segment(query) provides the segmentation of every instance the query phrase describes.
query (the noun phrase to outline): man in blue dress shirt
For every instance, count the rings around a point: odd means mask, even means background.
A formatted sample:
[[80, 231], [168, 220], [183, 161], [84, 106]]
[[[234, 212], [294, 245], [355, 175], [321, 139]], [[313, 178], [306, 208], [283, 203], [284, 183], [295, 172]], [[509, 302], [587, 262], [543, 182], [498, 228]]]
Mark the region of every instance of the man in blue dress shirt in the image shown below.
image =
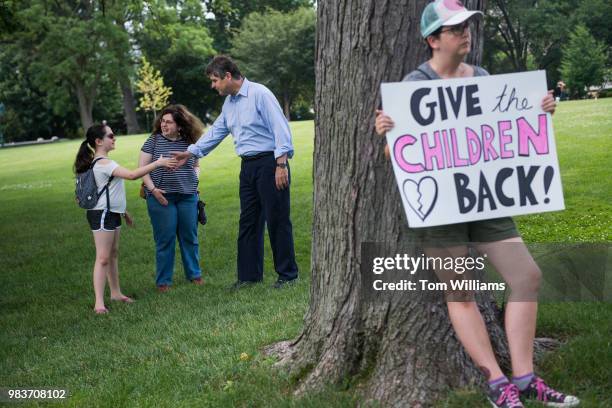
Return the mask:
[[295, 260], [292, 226], [290, 219], [290, 174], [288, 160], [294, 153], [289, 125], [276, 98], [267, 87], [244, 78], [235, 63], [227, 56], [216, 56], [206, 68], [206, 74], [211, 81], [211, 86], [222, 96], [226, 96], [221, 113], [207, 132], [194, 144], [189, 146], [187, 152], [173, 153], [180, 165], [192, 155], [198, 158], [205, 156], [217, 146], [230, 132], [233, 136], [236, 153], [242, 158], [239, 189], [241, 209], [239, 227], [237, 264], [238, 280], [232, 287], [237, 289], [263, 280], [264, 227], [266, 223], [272, 249], [275, 269], [279, 278], [273, 287], [280, 288], [297, 280], [298, 270]]

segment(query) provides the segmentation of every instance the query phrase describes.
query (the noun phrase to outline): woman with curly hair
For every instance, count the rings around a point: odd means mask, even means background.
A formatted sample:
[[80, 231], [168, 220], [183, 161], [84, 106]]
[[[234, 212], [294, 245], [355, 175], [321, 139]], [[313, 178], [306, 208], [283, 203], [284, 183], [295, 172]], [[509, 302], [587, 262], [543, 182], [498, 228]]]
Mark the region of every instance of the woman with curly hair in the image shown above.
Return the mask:
[[[152, 224], [156, 249], [156, 286], [160, 292], [168, 292], [172, 283], [174, 268], [175, 244], [178, 239], [186, 279], [197, 285], [202, 285], [201, 271], [199, 263], [199, 252], [197, 218], [199, 168], [198, 159], [192, 158], [184, 165], [174, 170], [159, 168], [143, 178], [148, 211]], [[139, 164], [141, 166], [156, 160], [160, 157], [171, 157], [170, 152], [177, 151], [184, 151], [202, 135], [204, 127], [201, 121], [182, 105], [177, 104], [165, 107], [155, 120], [152, 134], [143, 145], [140, 153]]]

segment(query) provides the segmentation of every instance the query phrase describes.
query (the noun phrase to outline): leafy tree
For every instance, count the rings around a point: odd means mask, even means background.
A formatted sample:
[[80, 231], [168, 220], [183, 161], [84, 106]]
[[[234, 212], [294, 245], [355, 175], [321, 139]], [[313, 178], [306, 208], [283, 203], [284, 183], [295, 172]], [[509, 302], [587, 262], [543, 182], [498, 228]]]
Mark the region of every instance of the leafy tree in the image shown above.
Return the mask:
[[268, 10], [274, 10], [282, 12], [292, 11], [304, 7], [312, 7], [313, 1], [309, 0], [204, 0], [205, 7], [209, 17], [209, 24], [214, 40], [214, 46], [220, 53], [228, 53], [232, 45], [232, 39], [236, 31], [240, 28], [243, 21], [246, 16], [254, 12], [264, 13]]
[[18, 29], [18, 22], [16, 19], [17, 1], [13, 0], [3, 0], [0, 4], [0, 33], [7, 33], [14, 30]]
[[[79, 131], [82, 127], [74, 95], [70, 90], [60, 84], [58, 86], [43, 89], [38, 83], [40, 73], [30, 63], [34, 58], [30, 55], [36, 51], [26, 47], [20, 47], [15, 44], [9, 44], [0, 49], [0, 99], [6, 106], [6, 114], [0, 123], [7, 141], [15, 141], [34, 140], [40, 137], [47, 138], [52, 136], [69, 137], [77, 137], [83, 134]], [[121, 115], [120, 95], [118, 87], [106, 74], [100, 78], [100, 84], [92, 114], [93, 118], [105, 119], [119, 130], [123, 125], [123, 119]]]
[[141, 129], [138, 121], [136, 110], [136, 103], [133, 91], [132, 79], [135, 75], [135, 60], [134, 56], [136, 53], [135, 44], [132, 40], [129, 29], [139, 22], [143, 12], [145, 2], [138, 0], [126, 0], [119, 2], [114, 2], [106, 3], [104, 14], [112, 21], [118, 33], [109, 43], [109, 47], [116, 57], [118, 62], [117, 66], [111, 67], [112, 77], [118, 83], [121, 90], [124, 118], [128, 134], [134, 134], [141, 133]]
[[[13, 117], [15, 121], [26, 123], [31, 122], [33, 117], [45, 116], [45, 120], [36, 121], [30, 128], [29, 136], [20, 133], [19, 137], [45, 137], [50, 134], [67, 136], [76, 135], [79, 128], [85, 128], [93, 122], [94, 118], [107, 120], [119, 130], [126, 125], [131, 134], [140, 130], [135, 116], [135, 103], [132, 92], [131, 78], [135, 73], [131, 38], [126, 26], [131, 26], [135, 16], [139, 14], [143, 4], [142, 0], [126, 0], [121, 2], [60, 0], [52, 2], [41, 0], [33, 0], [28, 2], [21, 2], [19, 9], [8, 2], [5, 9], [0, 8], [0, 14], [10, 16], [11, 27], [0, 29], [1, 40], [11, 52], [6, 55], [15, 55], [16, 64], [9, 65], [7, 71], [0, 72], [0, 92], [10, 92], [11, 86], [9, 78], [21, 78], [19, 84], [23, 91], [23, 95], [12, 100], [8, 106], [9, 111], [18, 106]], [[36, 94], [39, 100], [31, 101], [27, 95]], [[123, 96], [123, 119], [121, 115], [122, 106], [117, 102]], [[32, 115], [30, 110], [37, 106], [37, 115]], [[78, 113], [77, 122], [73, 122], [74, 113]]]
[[153, 116], [155, 117], [157, 112], [167, 105], [169, 98], [172, 93], [172, 89], [164, 85], [163, 78], [158, 70], [156, 70], [143, 56], [141, 68], [138, 71], [139, 79], [136, 83], [137, 90], [142, 95], [139, 99], [139, 108], [148, 112], [153, 112]]
[[[486, 13], [485, 34], [485, 61], [492, 62], [497, 59], [498, 65], [491, 67], [493, 72], [516, 72], [535, 68], [544, 69], [555, 60], [552, 56], [556, 55], [566, 36], [570, 0], [546, 0], [535, 2], [531, 0], [493, 0], [489, 5]], [[529, 57], [533, 57], [533, 66], [529, 66]]]
[[221, 102], [214, 92], [210, 90], [208, 79], [204, 76], [204, 68], [215, 52], [212, 38], [207, 27], [209, 22], [205, 17], [205, 10], [201, 1], [191, 1], [187, 0], [178, 2], [163, 1], [149, 2], [145, 8], [140, 20], [134, 27], [134, 40], [138, 45], [141, 53], [159, 69], [167, 85], [174, 90], [169, 102], [185, 104], [194, 114], [204, 119], [210, 111], [215, 110]]
[[6, 142], [17, 142], [39, 137], [48, 138], [54, 130], [53, 125], [58, 119], [53, 114], [51, 106], [49, 106], [45, 93], [33, 84], [33, 79], [27, 66], [24, 62], [27, 57], [27, 50], [19, 48], [11, 44], [6, 44], [0, 50], [0, 99], [6, 108], [6, 113], [0, 120], [0, 128], [4, 135]]
[[56, 135], [73, 137], [96, 120], [106, 119], [116, 127], [122, 128], [126, 125], [129, 133], [139, 132], [139, 126], [135, 110], [136, 102], [132, 91], [138, 58], [145, 56], [158, 67], [167, 85], [174, 89], [169, 101], [184, 103], [196, 114], [204, 119], [223, 102], [209, 87], [203, 68], [215, 52], [213, 42], [226, 44], [224, 51], [229, 50], [229, 40], [244, 16], [252, 11], [263, 11], [267, 7], [283, 10], [295, 9], [298, 5], [311, 4], [306, 0], [127, 0], [119, 1], [71, 0], [30, 0], [26, 2], [7, 0], [0, 3], [0, 99], [5, 104], [7, 113], [0, 124], [14, 141]]
[[289, 118], [292, 103], [300, 96], [312, 101], [314, 89], [314, 57], [316, 18], [314, 10], [309, 8], [303, 8], [298, 10], [286, 13], [271, 10], [265, 13], [253, 13], [246, 17], [240, 30], [233, 40], [232, 54], [236, 59], [245, 75], [269, 87], [280, 99], [285, 115]]
[[117, 32], [104, 15], [99, 2], [91, 1], [74, 2], [69, 0], [50, 2], [39, 0], [32, 0], [16, 12], [19, 30], [3, 34], [3, 38], [13, 49], [24, 50], [21, 55], [26, 57], [27, 64], [23, 67], [35, 87], [46, 96], [47, 102], [55, 114], [62, 115], [65, 110], [75, 110], [73, 104], [76, 99], [82, 129], [93, 125], [93, 109], [102, 84], [108, 86], [110, 67], [118, 66], [118, 61], [110, 51], [108, 44], [117, 36]]
[[[612, 44], [612, 27], [609, 23], [609, 16], [612, 12], [612, 2], [604, 0], [494, 0], [488, 2], [485, 21], [485, 36], [483, 64], [492, 73], [501, 73], [537, 69], [546, 69], [549, 86], [553, 86], [558, 80], [562, 55], [562, 46], [567, 43], [573, 28], [580, 24], [587, 26], [595, 37], [603, 42], [609, 50]], [[612, 53], [608, 53], [611, 62]]]
[[561, 65], [561, 73], [572, 95], [578, 97], [582, 97], [590, 86], [595, 85], [600, 85], [603, 83], [607, 57], [606, 52], [606, 48], [604, 44], [595, 40], [586, 27], [579, 24], [571, 35], [568, 43], [563, 49], [563, 57]]
[[612, 66], [612, 24], [610, 24], [610, 16], [612, 16], [612, 2], [608, 0], [581, 0], [580, 4], [573, 14], [577, 22], [585, 25], [593, 37], [597, 40], [603, 42], [607, 49], [608, 59], [608, 66]]

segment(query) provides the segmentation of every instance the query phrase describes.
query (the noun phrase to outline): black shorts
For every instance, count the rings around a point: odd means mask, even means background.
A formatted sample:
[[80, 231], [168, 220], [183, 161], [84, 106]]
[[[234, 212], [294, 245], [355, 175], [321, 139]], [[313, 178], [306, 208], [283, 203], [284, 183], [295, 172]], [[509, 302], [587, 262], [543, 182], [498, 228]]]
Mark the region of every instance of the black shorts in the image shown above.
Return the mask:
[[121, 214], [113, 212], [106, 210], [87, 210], [87, 219], [89, 223], [90, 227], [92, 231], [113, 231], [120, 228], [122, 223], [121, 220]]

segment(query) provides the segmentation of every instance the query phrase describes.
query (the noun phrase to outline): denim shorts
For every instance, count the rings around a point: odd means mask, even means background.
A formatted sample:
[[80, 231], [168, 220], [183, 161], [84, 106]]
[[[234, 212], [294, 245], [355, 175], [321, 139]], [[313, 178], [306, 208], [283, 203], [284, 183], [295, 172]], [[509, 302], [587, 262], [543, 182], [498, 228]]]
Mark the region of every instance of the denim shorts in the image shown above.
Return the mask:
[[431, 227], [412, 229], [416, 234], [419, 241], [428, 246], [443, 246], [458, 245], [473, 242], [479, 243], [500, 241], [511, 238], [521, 237], [512, 218], [508, 217], [500, 218]]

